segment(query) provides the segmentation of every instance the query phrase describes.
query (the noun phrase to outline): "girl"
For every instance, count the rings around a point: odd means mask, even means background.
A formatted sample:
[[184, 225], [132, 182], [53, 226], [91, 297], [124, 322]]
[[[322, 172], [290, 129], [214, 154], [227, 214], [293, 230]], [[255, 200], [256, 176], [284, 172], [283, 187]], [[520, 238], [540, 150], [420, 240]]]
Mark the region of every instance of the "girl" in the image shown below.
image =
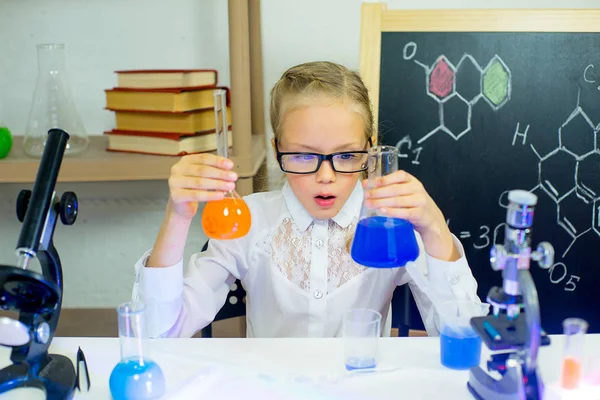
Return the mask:
[[[295, 66], [284, 73], [271, 92], [270, 115], [273, 132], [272, 146], [276, 158], [287, 179], [281, 191], [253, 194], [245, 198], [252, 215], [252, 228], [246, 237], [232, 240], [210, 240], [207, 252], [192, 255], [184, 278], [182, 258], [189, 228], [200, 202], [222, 199], [224, 191], [232, 189], [237, 178], [230, 160], [207, 154], [185, 156], [174, 166], [169, 180], [170, 196], [163, 222], [153, 248], [137, 262], [134, 297], [148, 304], [151, 336], [190, 337], [210, 323], [225, 302], [230, 287], [238, 278], [247, 292], [247, 337], [340, 337], [343, 312], [353, 308], [369, 308], [382, 313], [382, 335], [389, 336], [391, 323], [390, 302], [396, 285], [409, 284], [429, 335], [438, 335], [439, 327], [432, 301], [478, 300], [476, 293], [477, 285], [471, 273], [460, 242], [450, 233], [442, 213], [417, 179], [402, 170], [382, 178], [374, 189], [366, 191], [360, 180], [366, 161], [365, 151], [375, 139], [371, 106], [367, 90], [358, 74], [334, 63], [314, 62]], [[349, 249], [363, 201], [387, 215], [409, 220], [415, 228], [420, 250], [414, 269], [400, 268], [385, 269], [365, 268], [351, 260]], [[315, 154], [298, 156], [298, 152]]]

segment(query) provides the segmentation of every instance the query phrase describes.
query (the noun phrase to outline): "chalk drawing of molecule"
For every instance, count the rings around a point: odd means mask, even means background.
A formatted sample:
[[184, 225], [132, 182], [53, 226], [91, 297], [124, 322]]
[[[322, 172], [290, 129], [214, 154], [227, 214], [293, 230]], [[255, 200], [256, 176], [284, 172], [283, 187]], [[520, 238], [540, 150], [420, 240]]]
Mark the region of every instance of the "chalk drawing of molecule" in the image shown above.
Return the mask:
[[[403, 53], [404, 60], [412, 60], [418, 65], [424, 68], [426, 77], [425, 89], [427, 94], [439, 104], [439, 125], [419, 139], [417, 143], [421, 144], [436, 133], [441, 131], [458, 140], [471, 130], [472, 107], [483, 98], [493, 110], [497, 111], [511, 99], [511, 73], [509, 68], [499, 56], [495, 55], [483, 69], [470, 54], [464, 54], [455, 67], [445, 55], [440, 55], [430, 67], [414, 59], [417, 51], [417, 43], [409, 42], [404, 46]], [[473, 86], [473, 75], [479, 76], [478, 82]]]
[[600, 151], [598, 147], [600, 127], [600, 121], [593, 122], [580, 104], [579, 95], [575, 109], [558, 129], [559, 144], [557, 148], [542, 157], [532, 143], [530, 147], [539, 159], [538, 166], [538, 184], [530, 192], [541, 189], [557, 204], [557, 223], [574, 239], [565, 251], [563, 257], [567, 254], [577, 239], [592, 230], [600, 236]]

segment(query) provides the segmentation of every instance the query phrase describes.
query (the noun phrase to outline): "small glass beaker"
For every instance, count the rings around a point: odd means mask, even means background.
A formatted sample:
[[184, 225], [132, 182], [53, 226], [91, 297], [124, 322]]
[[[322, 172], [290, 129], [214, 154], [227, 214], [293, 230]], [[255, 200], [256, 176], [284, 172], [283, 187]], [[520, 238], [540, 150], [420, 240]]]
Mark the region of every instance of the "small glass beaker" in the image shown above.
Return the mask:
[[145, 314], [146, 310], [144, 303], [138, 302], [127, 302], [120, 305], [117, 309], [121, 360], [113, 369], [109, 380], [110, 391], [114, 400], [127, 400], [136, 399], [142, 400], [159, 398], [165, 394], [165, 379], [161, 368], [149, 356], [146, 320]]
[[365, 369], [371, 369], [376, 367], [377, 363], [377, 354], [378, 350], [377, 346], [381, 331], [381, 314], [376, 311], [368, 309], [351, 309], [344, 314], [343, 319], [342, 334], [344, 342], [344, 359], [346, 370]]
[[[250, 211], [245, 201], [241, 198], [237, 192], [233, 189], [226, 193], [224, 198], [220, 200], [207, 202], [203, 211], [202, 218], [202, 224], [204, 232], [209, 238], [218, 239], [234, 239], [243, 237], [249, 232], [251, 225], [251, 216]], [[222, 89], [218, 89], [213, 92], [214, 94], [215, 129], [217, 138], [217, 152], [219, 156], [227, 158], [229, 145], [228, 140], [227, 108], [226, 91]]]
[[25, 153], [34, 157], [42, 157], [49, 130], [57, 127], [67, 132], [70, 137], [65, 150], [65, 155], [81, 153], [88, 148], [89, 139], [81, 119], [76, 110], [68, 84], [66, 73], [64, 50], [64, 44], [38, 44], [37, 48], [38, 62], [38, 74], [24, 139], [23, 146]]
[[484, 303], [469, 301], [448, 301], [436, 305], [436, 310], [440, 319], [440, 360], [442, 365], [448, 368], [459, 370], [468, 369], [479, 365], [482, 345], [482, 340], [478, 334], [471, 325], [470, 321], [474, 317], [479, 317], [487, 315], [489, 309], [489, 305]]
[[583, 372], [584, 342], [585, 335], [589, 324], [585, 320], [578, 318], [568, 318], [563, 321], [563, 327], [565, 342], [561, 374], [561, 387], [565, 389], [575, 389], [579, 387], [582, 378]]
[[[368, 207], [363, 203], [360, 217], [352, 244], [351, 255], [354, 261], [364, 266], [378, 268], [386, 268], [403, 267], [408, 262], [416, 260], [419, 254], [419, 249], [412, 224], [406, 220], [385, 216], [377, 209]], [[369, 149], [368, 154], [368, 181], [367, 190], [374, 188], [377, 179], [398, 171], [398, 151], [396, 147], [386, 146], [376, 146]]]

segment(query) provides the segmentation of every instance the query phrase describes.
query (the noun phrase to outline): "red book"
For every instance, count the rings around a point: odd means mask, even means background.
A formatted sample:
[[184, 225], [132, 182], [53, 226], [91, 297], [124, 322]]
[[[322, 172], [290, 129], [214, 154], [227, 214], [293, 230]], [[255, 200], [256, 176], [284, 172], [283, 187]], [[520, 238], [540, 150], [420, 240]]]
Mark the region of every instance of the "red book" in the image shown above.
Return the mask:
[[[128, 152], [161, 155], [179, 156], [191, 154], [214, 151], [217, 149], [216, 134], [214, 129], [207, 131], [200, 132], [193, 134], [187, 134], [163, 132], [142, 132], [136, 131], [114, 130], [103, 133], [108, 136], [109, 142], [107, 150], [110, 151]], [[228, 136], [228, 141], [230, 147], [232, 144], [232, 134], [231, 127], [229, 127]]]
[[216, 70], [212, 69], [182, 69], [178, 70], [170, 69], [159, 69], [149, 70], [120, 70], [116, 71], [118, 78], [118, 86], [125, 88], [176, 88], [189, 87], [212, 86], [216, 85], [218, 81], [218, 74]]

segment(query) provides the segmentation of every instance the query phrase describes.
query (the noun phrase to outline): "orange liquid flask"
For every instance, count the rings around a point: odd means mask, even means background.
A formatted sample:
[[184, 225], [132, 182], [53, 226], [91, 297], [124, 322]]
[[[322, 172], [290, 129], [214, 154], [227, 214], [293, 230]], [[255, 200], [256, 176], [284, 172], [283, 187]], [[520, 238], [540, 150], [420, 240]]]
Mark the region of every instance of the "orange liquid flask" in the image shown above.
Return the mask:
[[249, 231], [251, 224], [251, 217], [249, 209], [245, 202], [240, 198], [227, 197], [221, 200], [208, 202], [205, 207], [202, 217], [202, 223], [205, 234], [209, 237], [215, 239], [233, 239], [245, 236]]
[[[231, 190], [225, 194], [225, 198], [221, 200], [208, 202], [204, 209], [202, 217], [202, 225], [205, 233], [209, 238], [216, 239], [235, 239], [243, 237], [249, 232], [251, 225], [251, 216], [249, 208], [243, 199], [239, 196], [235, 190]], [[228, 158], [229, 137], [226, 111], [226, 94], [224, 89], [219, 89], [214, 91], [215, 106], [214, 107], [216, 125], [217, 147], [218, 156]]]

